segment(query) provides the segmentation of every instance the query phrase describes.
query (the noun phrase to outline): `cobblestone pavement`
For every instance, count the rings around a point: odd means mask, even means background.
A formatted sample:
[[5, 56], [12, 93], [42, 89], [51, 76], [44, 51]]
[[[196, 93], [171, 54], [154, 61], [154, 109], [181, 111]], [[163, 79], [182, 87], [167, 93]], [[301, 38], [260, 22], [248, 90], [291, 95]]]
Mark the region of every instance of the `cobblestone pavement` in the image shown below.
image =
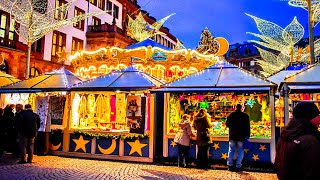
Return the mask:
[[58, 180], [67, 179], [128, 179], [132, 180], [149, 179], [153, 180], [168, 179], [180, 180], [191, 179], [197, 180], [212, 179], [229, 180], [234, 179], [243, 180], [247, 179], [254, 180], [268, 180], [277, 179], [275, 174], [269, 173], [247, 172], [237, 173], [224, 170], [211, 170], [205, 171], [192, 168], [180, 168], [173, 166], [163, 166], [151, 164], [141, 163], [115, 162], [109, 161], [69, 158], [54, 156], [35, 156], [33, 164], [18, 164], [10, 158], [3, 158], [0, 164], [0, 179], [60, 179]]

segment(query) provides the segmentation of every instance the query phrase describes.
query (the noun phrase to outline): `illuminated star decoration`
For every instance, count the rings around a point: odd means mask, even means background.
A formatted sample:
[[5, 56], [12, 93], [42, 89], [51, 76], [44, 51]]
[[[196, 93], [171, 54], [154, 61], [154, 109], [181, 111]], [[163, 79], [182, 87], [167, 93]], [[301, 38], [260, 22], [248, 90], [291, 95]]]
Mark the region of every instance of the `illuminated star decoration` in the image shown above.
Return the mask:
[[133, 142], [127, 142], [131, 147], [131, 149], [129, 155], [131, 155], [136, 152], [141, 156], [142, 156], [142, 148], [148, 145], [146, 144], [140, 143], [139, 139], [137, 139]]
[[248, 151], [249, 153], [249, 149], [245, 148], [244, 151], [247, 155]]
[[127, 32], [129, 36], [136, 40], [140, 42], [147, 39], [152, 37], [158, 34], [165, 34], [159, 31], [159, 30], [164, 23], [168, 19], [175, 14], [172, 14], [156, 22], [151, 25], [145, 20], [141, 12], [140, 12], [134, 21], [130, 16], [129, 16]]
[[68, 60], [67, 56], [69, 56], [70, 52], [67, 52], [65, 49], [65, 47], [63, 47], [62, 51], [57, 53], [57, 54], [59, 58], [58, 62], [64, 62]]
[[74, 152], [75, 152], [80, 149], [82, 149], [86, 154], [86, 149], [85, 145], [91, 141], [87, 140], [84, 140], [82, 134], [81, 136], [80, 134], [79, 139], [72, 139], [76, 144], [76, 146]]
[[170, 145], [174, 148], [177, 144], [172, 140]]
[[227, 160], [228, 156], [227, 153], [222, 153], [221, 155], [221, 159]]
[[253, 155], [252, 159], [255, 161], [259, 160], [259, 156], [254, 154]]
[[[297, 62], [304, 63], [308, 61], [309, 57], [309, 46], [303, 49], [295, 46], [297, 42], [298, 42], [303, 38], [304, 34], [304, 29], [302, 25], [298, 21], [295, 16], [293, 20], [287, 27], [283, 28], [276, 24], [272, 22], [247, 14], [249, 16], [255, 21], [260, 34], [253, 33], [249, 32], [248, 34], [253, 35], [261, 40], [251, 40], [248, 42], [252, 42], [268, 49], [276, 51], [278, 53], [273, 53], [266, 50], [262, 48], [258, 47], [257, 48], [263, 60], [259, 59], [256, 59], [258, 64], [263, 68], [262, 74], [267, 77], [289, 66], [291, 62]], [[315, 42], [315, 52], [316, 54], [320, 52], [320, 39]]]
[[245, 105], [249, 105], [251, 109], [252, 107], [253, 109], [253, 107], [256, 102], [254, 99], [249, 99], [247, 100]]
[[219, 143], [214, 143], [213, 148], [216, 150], [220, 148], [219, 145]]
[[265, 151], [266, 149], [265, 145], [260, 145], [260, 148], [258, 148], [262, 151]]

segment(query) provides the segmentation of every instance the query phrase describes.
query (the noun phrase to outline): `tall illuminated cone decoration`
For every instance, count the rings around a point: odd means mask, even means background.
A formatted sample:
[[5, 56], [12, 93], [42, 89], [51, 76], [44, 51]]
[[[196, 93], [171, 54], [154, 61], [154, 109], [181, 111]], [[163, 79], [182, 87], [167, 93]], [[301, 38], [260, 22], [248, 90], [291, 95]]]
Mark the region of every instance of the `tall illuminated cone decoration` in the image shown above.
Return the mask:
[[16, 33], [27, 43], [28, 47], [26, 67], [26, 78], [29, 78], [30, 55], [31, 51], [31, 46], [34, 42], [38, 40], [47, 34], [62, 27], [64, 27], [85, 19], [91, 16], [95, 16], [106, 12], [102, 11], [89, 13], [75, 16], [70, 18], [67, 18], [68, 11], [70, 7], [75, 0], [71, 0], [71, 1], [59, 7], [53, 7], [50, 1], [30, 0], [0, 0], [0, 10], [2, 10], [10, 13], [12, 19], [16, 25], [15, 28]]
[[[300, 41], [303, 37], [304, 33], [304, 29], [302, 25], [298, 21], [295, 16], [293, 20], [287, 27], [283, 28], [276, 24], [272, 22], [247, 14], [249, 16], [253, 18], [256, 23], [258, 29], [260, 34], [253, 33], [249, 32], [248, 33], [260, 39], [260, 41], [256, 40], [251, 40], [249, 41], [257, 44], [268, 49], [268, 50], [262, 49], [264, 48], [257, 47], [263, 60], [257, 59], [257, 63], [261, 66], [263, 71], [260, 73], [267, 77], [287, 67], [294, 62], [307, 63], [310, 56], [309, 51], [309, 46], [303, 49], [301, 48], [295, 47], [296, 43]], [[319, 40], [315, 42], [315, 50], [318, 54], [320, 51], [320, 42]], [[272, 50], [274, 52], [269, 52]]]
[[202, 31], [202, 33], [200, 37], [200, 42], [198, 43], [198, 47], [196, 49], [199, 53], [206, 54], [215, 54], [217, 53], [219, 49], [219, 45], [218, 44], [216, 40], [215, 42], [215, 38], [209, 30], [210, 29], [206, 28]]

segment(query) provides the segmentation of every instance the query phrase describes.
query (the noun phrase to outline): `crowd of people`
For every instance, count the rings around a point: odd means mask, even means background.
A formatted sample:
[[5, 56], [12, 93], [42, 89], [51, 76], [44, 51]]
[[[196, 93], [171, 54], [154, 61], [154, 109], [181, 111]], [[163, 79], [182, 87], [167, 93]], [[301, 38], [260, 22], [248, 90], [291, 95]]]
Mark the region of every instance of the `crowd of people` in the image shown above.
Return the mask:
[[[209, 147], [211, 140], [209, 132], [212, 127], [210, 115], [207, 113], [206, 109], [201, 108], [196, 114], [193, 119], [193, 125], [190, 124], [190, 115], [183, 115], [182, 120], [179, 124], [179, 131], [176, 135], [174, 139], [175, 142], [178, 146], [178, 166], [186, 167], [186, 158], [190, 144], [190, 140], [194, 136], [196, 140], [197, 148], [198, 146], [196, 166], [201, 169], [206, 169], [210, 168], [209, 163], [209, 159], [208, 155]], [[248, 115], [241, 111], [242, 107], [240, 104], [238, 104], [235, 111], [230, 114], [227, 119], [226, 124], [229, 129], [229, 144], [228, 159], [227, 164], [230, 171], [240, 171], [242, 167], [242, 161], [244, 154], [244, 143], [250, 136], [250, 123]], [[191, 125], [197, 131], [196, 135], [193, 135], [191, 131]], [[234, 164], [234, 155], [237, 154], [235, 167]]]
[[25, 104], [24, 109], [22, 104], [12, 105], [7, 105], [4, 109], [0, 108], [0, 153], [0, 157], [6, 152], [11, 152], [13, 158], [20, 158], [20, 161], [17, 163], [23, 164], [28, 163], [32, 163], [34, 148], [34, 143], [37, 132], [40, 126], [40, 117], [35, 113], [33, 111], [30, 104]]

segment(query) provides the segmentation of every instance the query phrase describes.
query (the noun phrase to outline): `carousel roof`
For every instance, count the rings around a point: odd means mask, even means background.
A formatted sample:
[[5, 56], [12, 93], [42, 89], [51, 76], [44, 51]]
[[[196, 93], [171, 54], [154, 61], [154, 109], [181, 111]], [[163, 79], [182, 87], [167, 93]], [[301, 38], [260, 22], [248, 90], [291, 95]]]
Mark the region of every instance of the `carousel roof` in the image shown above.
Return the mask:
[[72, 73], [64, 68], [60, 68], [62, 69], [50, 72], [49, 72], [39, 76], [22, 81], [9, 85], [0, 88], [0, 92], [32, 92], [51, 91], [64, 91], [70, 88], [71, 85], [77, 83], [81, 82], [81, 79], [80, 79]]
[[5, 86], [10, 84], [15, 83], [20, 81], [20, 79], [14, 77], [8, 74], [4, 73], [0, 71], [0, 86]]
[[277, 85], [268, 80], [259, 77], [249, 72], [239, 68], [238, 67], [226, 62], [216, 64], [194, 74], [190, 75], [178, 80], [172, 82], [165, 85], [163, 91], [186, 91], [184, 90], [193, 91], [235, 91], [258, 90], [264, 91], [269, 90], [271, 86], [275, 86]]
[[130, 67], [121, 70], [115, 71], [105, 75], [96, 78], [91, 80], [85, 81], [82, 82], [74, 85], [71, 89], [76, 90], [113, 90], [136, 90], [151, 89], [156, 87], [160, 87], [164, 83], [160, 80], [131, 66], [128, 66]]
[[126, 47], [125, 49], [135, 49], [141, 47], [146, 47], [150, 46], [152, 47], [156, 47], [166, 50], [173, 50], [163, 45], [158, 43], [151, 39], [147, 39], [145, 40], [132, 45]]

